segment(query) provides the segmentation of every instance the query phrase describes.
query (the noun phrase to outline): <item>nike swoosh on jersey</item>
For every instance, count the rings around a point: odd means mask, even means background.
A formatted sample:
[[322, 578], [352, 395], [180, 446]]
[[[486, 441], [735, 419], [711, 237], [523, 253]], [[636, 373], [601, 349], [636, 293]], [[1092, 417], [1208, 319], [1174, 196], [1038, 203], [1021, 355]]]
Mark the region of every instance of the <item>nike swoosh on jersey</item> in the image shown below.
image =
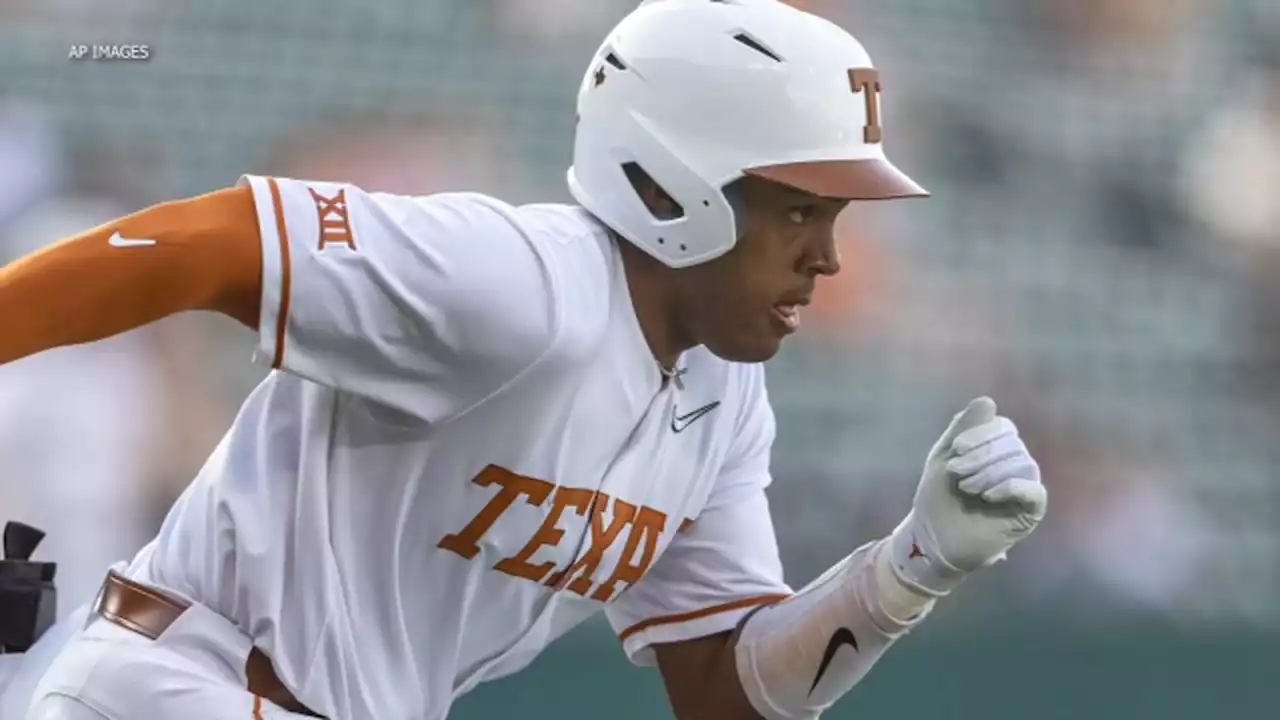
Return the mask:
[[125, 238], [117, 231], [112, 234], [109, 239], [109, 245], [116, 247], [129, 247], [155, 245], [157, 240], [142, 238]]
[[812, 693], [828, 668], [839, 648], [843, 645], [849, 645], [856, 651], [860, 652], [856, 638], [848, 628], [840, 627], [833, 634], [826, 647], [816, 675], [811, 686], [809, 693]]
[[672, 432], [679, 433], [686, 429], [696, 421], [718, 407], [721, 401], [714, 401], [684, 415], [678, 415], [678, 406], [673, 408], [671, 426]]

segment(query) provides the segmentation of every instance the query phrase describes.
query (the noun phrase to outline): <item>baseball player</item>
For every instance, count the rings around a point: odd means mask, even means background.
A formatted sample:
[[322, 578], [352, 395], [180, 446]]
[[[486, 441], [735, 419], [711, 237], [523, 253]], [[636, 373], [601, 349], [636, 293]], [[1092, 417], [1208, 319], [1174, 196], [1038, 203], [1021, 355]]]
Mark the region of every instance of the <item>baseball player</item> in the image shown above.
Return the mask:
[[1047, 502], [1038, 469], [1012, 424], [984, 397], [959, 412], [928, 455], [911, 512], [889, 537], [868, 542], [799, 592], [784, 582], [765, 492], [775, 428], [762, 365], [797, 328], [818, 278], [839, 271], [832, 223], [849, 202], [925, 195], [883, 155], [879, 76], [861, 44], [834, 24], [775, 0], [649, 0], [621, 22], [600, 47], [581, 84], [570, 191], [577, 204], [512, 206], [479, 193], [391, 196], [339, 183], [247, 176], [236, 187], [140, 211], [13, 263], [0, 274], [0, 361], [112, 335], [184, 310], [220, 311], [258, 332], [257, 358], [273, 367], [147, 547], [114, 570], [36, 689], [28, 720], [327, 717], [333, 720], [428, 720], [445, 717], [453, 701], [482, 682], [518, 671], [567, 630], [602, 610], [634, 663], [659, 666], [677, 718], [814, 718], [858, 683], [887, 649], [972, 572], [998, 560], [1041, 521]]

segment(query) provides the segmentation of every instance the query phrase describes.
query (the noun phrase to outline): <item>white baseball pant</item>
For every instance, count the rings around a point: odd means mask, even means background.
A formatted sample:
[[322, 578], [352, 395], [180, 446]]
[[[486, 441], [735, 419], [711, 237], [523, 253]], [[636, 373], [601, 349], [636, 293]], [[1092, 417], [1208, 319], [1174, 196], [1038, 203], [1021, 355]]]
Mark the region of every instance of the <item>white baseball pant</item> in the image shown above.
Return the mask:
[[201, 604], [194, 604], [179, 616], [155, 641], [100, 617], [94, 617], [81, 629], [75, 632], [38, 684], [25, 720], [230, 720], [279, 720], [287, 718], [311, 719], [285, 710], [248, 692], [245, 668], [253, 641], [226, 619]]

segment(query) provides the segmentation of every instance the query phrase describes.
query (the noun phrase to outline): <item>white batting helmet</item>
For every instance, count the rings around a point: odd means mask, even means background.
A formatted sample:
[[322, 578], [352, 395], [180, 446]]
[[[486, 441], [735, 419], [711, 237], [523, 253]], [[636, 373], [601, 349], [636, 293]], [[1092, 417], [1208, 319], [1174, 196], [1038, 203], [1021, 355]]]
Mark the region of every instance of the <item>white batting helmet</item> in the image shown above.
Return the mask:
[[[929, 194], [887, 160], [883, 151], [878, 76], [865, 49], [854, 37], [830, 22], [776, 0], [646, 0], [609, 33], [583, 78], [577, 101], [578, 122], [573, 163], [567, 178], [573, 198], [607, 225], [670, 267], [683, 267], [711, 260], [731, 250], [742, 234], [724, 186], [746, 175], [756, 175], [825, 197], [862, 200], [923, 196]], [[655, 217], [638, 195], [627, 175], [632, 164], [645, 172], [680, 205], [675, 217]]]

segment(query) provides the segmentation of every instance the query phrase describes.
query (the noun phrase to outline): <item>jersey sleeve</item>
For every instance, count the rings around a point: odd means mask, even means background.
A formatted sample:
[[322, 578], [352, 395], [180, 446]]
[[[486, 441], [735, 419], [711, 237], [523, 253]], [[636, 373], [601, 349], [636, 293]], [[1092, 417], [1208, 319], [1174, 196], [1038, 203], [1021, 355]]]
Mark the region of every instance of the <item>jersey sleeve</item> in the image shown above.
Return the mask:
[[651, 645], [699, 638], [733, 629], [753, 609], [788, 597], [793, 591], [785, 583], [766, 492], [771, 480], [769, 465], [775, 431], [774, 418], [763, 385], [763, 369], [756, 367], [760, 375], [736, 434], [738, 439], [701, 512], [677, 537], [643, 577], [606, 608], [606, 617], [621, 640], [628, 658], [637, 665], [653, 665], [656, 661]]
[[447, 418], [481, 402], [529, 367], [550, 347], [555, 330], [556, 302], [552, 275], [533, 238], [523, 232], [512, 208], [479, 193], [456, 193], [411, 197], [366, 192], [350, 184], [248, 176], [239, 181], [253, 190], [263, 254], [262, 295], [255, 360], [333, 388], [362, 396], [432, 422]]

